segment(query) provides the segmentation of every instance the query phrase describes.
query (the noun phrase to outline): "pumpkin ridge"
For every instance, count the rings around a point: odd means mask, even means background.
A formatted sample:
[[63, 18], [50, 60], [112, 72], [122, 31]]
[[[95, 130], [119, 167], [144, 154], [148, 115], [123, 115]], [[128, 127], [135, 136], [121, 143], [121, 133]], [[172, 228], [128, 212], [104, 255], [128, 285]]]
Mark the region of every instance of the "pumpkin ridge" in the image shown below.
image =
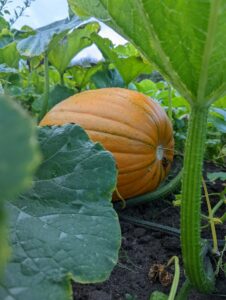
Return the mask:
[[153, 111], [151, 111], [151, 114], [146, 108], [141, 106], [137, 103], [135, 103], [130, 99], [128, 99], [130, 102], [131, 103], [135, 106], [139, 108], [141, 112], [142, 111], [145, 112], [145, 113], [153, 122], [154, 123], [158, 133], [157, 134], [158, 138], [157, 143], [159, 143], [159, 129], [157, 125], [158, 122], [156, 116], [155, 117]]
[[[156, 160], [154, 160], [151, 165], [147, 165], [145, 168], [141, 168], [141, 169], [134, 170], [131, 172], [121, 173], [120, 171], [118, 175], [120, 176], [121, 175], [127, 175], [127, 174], [131, 175], [131, 173], [142, 170], [142, 169], [147, 170], [145, 175], [145, 176], [149, 173], [151, 172], [149, 170], [148, 172], [148, 168], [152, 165], [153, 165]], [[119, 184], [118, 187], [122, 187], [128, 184], [134, 183], [136, 181], [140, 179], [139, 175], [137, 178], [130, 181], [128, 180], [126, 184]]]
[[126, 154], [124, 155], [129, 154], [140, 156], [139, 155], [141, 156], [142, 154], [144, 156], [145, 155], [149, 156], [147, 155], [151, 155], [147, 153], [140, 153], [130, 152], [120, 151], [122, 152], [118, 151], [112, 151], [112, 153], [117, 154]]
[[159, 175], [159, 180], [157, 186], [159, 186], [162, 181], [163, 172], [161, 171], [163, 171], [162, 166], [163, 168], [162, 163], [163, 162], [160, 162]]
[[[123, 101], [121, 102], [114, 100], [113, 101], [114, 104], [120, 107], [122, 104], [126, 104], [126, 100], [128, 100], [131, 104], [131, 105], [140, 109], [138, 110], [142, 113], [143, 113], [149, 118], [151, 117], [152, 120], [155, 125], [158, 132], [158, 136], [159, 138], [158, 120], [160, 117], [159, 113], [160, 112], [156, 111], [156, 105], [160, 107], [161, 108], [159, 104], [156, 102], [155, 102], [149, 97], [145, 96], [139, 93], [134, 91], [134, 94], [135, 92], [137, 97], [139, 97], [141, 95], [144, 97], [142, 99], [145, 103], [145, 107], [140, 105], [141, 101], [133, 100], [125, 94], [125, 95], [120, 94], [120, 90], [119, 92], [118, 90], [117, 99], [123, 99]], [[162, 117], [166, 118], [165, 117], [165, 112], [163, 111]], [[111, 94], [108, 95], [111, 96]]]
[[167, 122], [163, 122], [163, 125], [164, 127], [162, 131], [162, 136], [160, 133], [161, 139], [161, 145], [164, 145], [165, 143], [165, 138], [167, 135]]
[[[82, 112], [71, 109], [71, 110], [64, 109], [62, 110], [55, 110], [55, 113], [63, 112], [64, 114], [65, 112], [72, 113], [83, 114], [92, 117], [100, 118], [107, 121], [112, 121], [121, 125], [127, 126], [134, 130], [138, 131], [141, 134], [145, 136], [147, 137], [145, 138], [152, 140], [151, 136], [149, 136], [144, 132], [142, 132], [134, 126], [128, 123], [121, 122], [112, 118], [102, 116], [94, 114], [92, 114], [88, 112]], [[89, 130], [88, 128], [87, 130]]]
[[148, 115], [148, 117], [151, 117], [156, 126], [159, 135], [159, 133], [157, 123], [159, 123], [158, 119], [164, 118], [165, 120], [165, 116], [166, 114], [164, 110], [162, 111], [158, 111], [156, 110], [156, 106], [162, 109], [160, 105], [156, 102], [153, 101], [149, 96], [148, 100], [147, 97], [145, 97], [143, 98], [145, 105], [146, 106], [142, 105], [141, 107], [141, 101], [132, 101], [132, 99], [128, 97], [128, 101], [132, 104], [139, 108], [140, 110], [141, 111]]
[[120, 174], [126, 174], [141, 170], [146, 168], [149, 167], [149, 163], [151, 166], [156, 160], [155, 158], [151, 163], [151, 165], [149, 161], [147, 164], [143, 165], [141, 166], [143, 167], [139, 167], [136, 169], [132, 169], [132, 170], [130, 169], [129, 171], [125, 170], [127, 171], [123, 170], [128, 168], [129, 167], [122, 169], [120, 169]]
[[173, 130], [171, 124], [167, 119], [164, 123], [165, 124], [164, 129], [163, 135], [164, 137], [168, 137], [168, 140], [167, 138], [166, 143], [164, 140], [164, 145], [168, 145], [171, 141], [172, 140], [169, 135], [169, 127], [171, 128], [170, 130]]
[[[151, 184], [155, 183], [154, 186], [155, 188], [157, 185], [154, 181], [150, 179], [154, 177], [155, 177], [158, 170], [157, 171], [157, 167], [153, 176], [152, 175], [151, 171], [150, 174], [148, 172], [142, 179], [142, 181], [138, 178], [136, 181], [132, 182], [133, 184], [132, 188], [134, 188], [133, 193], [135, 195], [139, 194], [142, 189], [146, 190], [147, 185], [150, 181], [150, 185]], [[127, 185], [128, 187], [132, 184], [131, 183], [127, 183], [127, 184], [120, 186], [118, 186], [118, 189], [123, 188], [125, 188]], [[135, 184], [136, 182], [140, 183], [140, 186], [136, 188], [137, 184]]]
[[160, 165], [161, 170], [160, 168], [160, 172], [161, 178], [160, 183], [161, 183], [163, 179], [164, 179], [167, 174], [167, 168], [164, 168], [162, 162]]
[[166, 145], [170, 144], [172, 141], [170, 137], [165, 144], [164, 142], [165, 146]]
[[106, 132], [102, 130], [96, 130], [86, 129], [87, 132], [97, 132], [110, 135], [122, 137], [130, 140], [140, 142], [144, 144], [154, 148], [155, 147], [151, 144], [149, 144], [141, 140], [133, 138], [131, 138], [127, 136], [123, 135], [115, 134], [108, 132]]
[[[144, 193], [144, 189], [145, 185], [142, 185], [144, 186], [140, 188], [137, 192], [138, 194], [143, 193]], [[150, 183], [146, 185], [146, 186], [145, 190], [149, 190], [150, 185], [153, 184], [151, 177], [150, 179]], [[155, 183], [154, 188], [153, 186], [151, 190], [154, 190], [158, 185], [160, 183], [156, 184], [158, 183]], [[154, 174], [152, 178], [157, 176], [156, 175], [156, 174], [158, 170], [156, 170], [156, 172]]]
[[[153, 112], [154, 108], [154, 106], [152, 107], [153, 104], [158, 106], [158, 104], [150, 100], [145, 104], [148, 106], [149, 110], [148, 109], [144, 109], [139, 105], [131, 100], [132, 99], [127, 99], [126, 96], [118, 94], [114, 95], [117, 97], [112, 98], [111, 96], [113, 95], [109, 94], [109, 97], [111, 97], [111, 104], [112, 104], [120, 108], [124, 107], [125, 111], [128, 109], [128, 101], [130, 102], [132, 107], [135, 108], [139, 108], [140, 113], [146, 117], [148, 122], [150, 121], [150, 113], [154, 114]], [[74, 96], [69, 97], [68, 100], [70, 99], [71, 105], [76, 105], [79, 99], [78, 99], [81, 94], [88, 94], [86, 95], [91, 94], [90, 91], [86, 91], [79, 94], [77, 94]], [[60, 112], [67, 111], [67, 109], [65, 108], [61, 108], [60, 104], [64, 102], [65, 101], [62, 101], [53, 108], [54, 113], [55, 112]], [[100, 94], [98, 99], [95, 100], [98, 101], [102, 102], [103, 106], [105, 101], [107, 102], [108, 94], [105, 94], [103, 99], [103, 95]], [[69, 112], [77, 112], [78, 114], [87, 113], [82, 111], [76, 110], [74, 110], [70, 108]], [[131, 123], [126, 122], [122, 122], [127, 125], [137, 130], [141, 130], [135, 127], [131, 126]], [[156, 125], [156, 117], [158, 120], [158, 115], [156, 111], [155, 110], [155, 119], [152, 123]], [[112, 120], [116, 121], [116, 120], [108, 116], [106, 119]], [[123, 101], [118, 101], [119, 97], [123, 99]], [[142, 100], [146, 100], [145, 95], [144, 97], [143, 95]], [[85, 99], [82, 99], [82, 101], [86, 101], [86, 97]], [[93, 114], [89, 114], [92, 115], [97, 116], [99, 115]], [[104, 89], [100, 89], [102, 90], [106, 90], [106, 88]], [[151, 107], [149, 107], [150, 103]], [[88, 104], [91, 105], [91, 103]]]

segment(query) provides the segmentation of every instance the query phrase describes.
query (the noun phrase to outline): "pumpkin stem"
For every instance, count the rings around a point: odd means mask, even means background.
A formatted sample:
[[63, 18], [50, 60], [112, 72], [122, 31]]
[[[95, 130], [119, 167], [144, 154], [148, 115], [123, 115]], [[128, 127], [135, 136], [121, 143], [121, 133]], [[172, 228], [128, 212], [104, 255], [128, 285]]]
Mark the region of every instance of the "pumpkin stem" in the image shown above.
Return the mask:
[[162, 160], [164, 155], [164, 150], [162, 145], [159, 145], [156, 150], [156, 155], [158, 160]]

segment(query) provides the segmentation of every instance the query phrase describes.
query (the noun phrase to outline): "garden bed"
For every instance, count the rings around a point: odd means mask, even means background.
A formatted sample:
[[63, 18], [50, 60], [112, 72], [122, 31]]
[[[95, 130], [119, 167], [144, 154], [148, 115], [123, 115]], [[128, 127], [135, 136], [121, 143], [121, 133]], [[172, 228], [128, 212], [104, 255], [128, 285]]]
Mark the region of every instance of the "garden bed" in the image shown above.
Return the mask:
[[[165, 264], [172, 256], [176, 255], [180, 258], [181, 276], [181, 283], [184, 281], [179, 236], [169, 234], [159, 231], [157, 231], [132, 224], [124, 220], [121, 220], [122, 238], [122, 244], [119, 256], [119, 261], [108, 280], [102, 284], [88, 285], [81, 285], [76, 283], [73, 285], [74, 291], [74, 299], [81, 300], [147, 300], [150, 294], [155, 290], [162, 291], [168, 294], [171, 286], [164, 287], [158, 280], [154, 281], [150, 279], [148, 275], [151, 267], [156, 263]], [[179, 208], [172, 205], [173, 194], [166, 199], [134, 208], [126, 209], [123, 212], [124, 215], [130, 216], [164, 225], [167, 225], [175, 228], [179, 228]], [[222, 271], [217, 282], [217, 294], [211, 295], [201, 295], [195, 292], [191, 294], [189, 299], [196, 300], [220, 300], [226, 297], [226, 291], [225, 276]], [[209, 193], [221, 192], [224, 186], [223, 182], [217, 181], [214, 183], [207, 183]], [[226, 225], [216, 227], [218, 238], [223, 240], [226, 230]], [[210, 172], [219, 171], [219, 168], [210, 163], [205, 165], [206, 171]], [[214, 203], [219, 199], [211, 197], [211, 203]], [[207, 237], [211, 238], [209, 231], [204, 233]], [[168, 269], [168, 271], [173, 273], [173, 269]], [[223, 207], [219, 214], [223, 214]], [[203, 200], [203, 206], [205, 210], [205, 203]]]

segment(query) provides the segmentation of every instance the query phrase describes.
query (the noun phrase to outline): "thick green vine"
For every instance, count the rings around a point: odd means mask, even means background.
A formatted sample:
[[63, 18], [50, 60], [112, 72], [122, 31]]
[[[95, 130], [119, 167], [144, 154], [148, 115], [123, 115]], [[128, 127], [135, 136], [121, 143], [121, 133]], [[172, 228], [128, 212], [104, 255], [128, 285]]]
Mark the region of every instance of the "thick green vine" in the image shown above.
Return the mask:
[[[161, 199], [165, 197], [169, 194], [175, 191], [180, 185], [182, 177], [182, 171], [183, 173], [182, 169], [174, 178], [167, 183], [159, 187], [156, 191], [148, 193], [138, 196], [129, 199], [125, 202], [125, 206], [126, 208], [135, 206], [149, 203], [155, 200]], [[122, 207], [121, 203], [117, 202], [119, 203], [115, 203], [114, 206], [117, 209], [123, 208]]]
[[214, 275], [211, 264], [203, 254], [207, 252], [204, 249], [204, 244], [201, 238], [201, 188], [202, 172], [203, 158], [205, 146], [208, 110], [208, 107], [193, 106], [191, 112], [188, 131], [184, 161], [184, 168], [182, 184], [181, 222], [181, 238], [183, 258], [186, 274], [191, 284], [204, 293], [210, 293], [214, 288]]

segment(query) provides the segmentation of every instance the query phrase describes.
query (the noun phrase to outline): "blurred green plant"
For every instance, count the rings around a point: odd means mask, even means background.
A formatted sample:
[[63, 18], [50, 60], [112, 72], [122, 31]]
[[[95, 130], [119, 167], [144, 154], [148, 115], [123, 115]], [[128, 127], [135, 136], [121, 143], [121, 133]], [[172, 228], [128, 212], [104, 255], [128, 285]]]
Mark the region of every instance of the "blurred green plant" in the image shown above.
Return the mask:
[[8, 258], [9, 254], [7, 220], [7, 215], [5, 211], [5, 201], [10, 198], [13, 199], [21, 192], [30, 187], [33, 174], [37, 167], [40, 161], [40, 156], [36, 137], [35, 126], [26, 113], [13, 101], [8, 97], [0, 95], [0, 141], [1, 145], [0, 152], [0, 188], [1, 192], [0, 201], [0, 270], [1, 272]]

